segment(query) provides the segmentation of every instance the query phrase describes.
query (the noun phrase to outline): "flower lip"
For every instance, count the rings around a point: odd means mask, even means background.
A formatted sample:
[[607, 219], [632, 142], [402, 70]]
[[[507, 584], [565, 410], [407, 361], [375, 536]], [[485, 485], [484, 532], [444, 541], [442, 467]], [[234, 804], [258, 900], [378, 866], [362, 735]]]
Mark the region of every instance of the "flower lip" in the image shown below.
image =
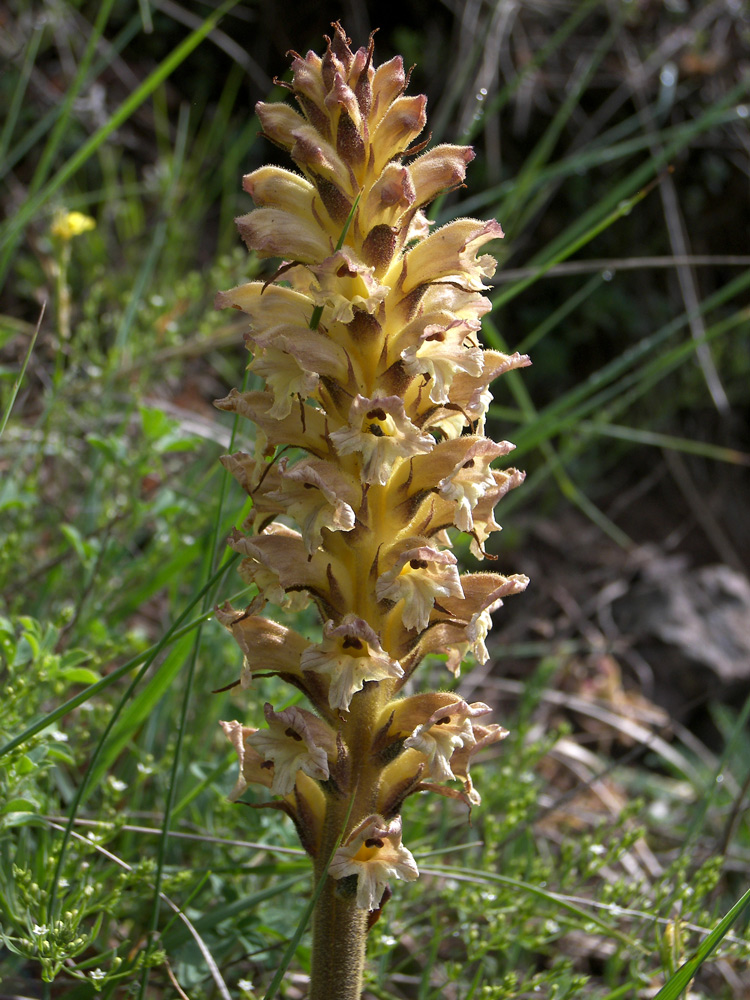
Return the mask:
[[440, 781], [453, 780], [455, 775], [451, 768], [451, 760], [455, 751], [473, 744], [475, 740], [472, 719], [487, 714], [491, 711], [488, 705], [480, 702], [469, 704], [461, 698], [449, 705], [440, 707], [404, 741], [404, 746], [418, 751], [426, 756], [428, 764], [428, 775]]
[[325, 780], [329, 777], [328, 755], [335, 753], [335, 738], [332, 731], [318, 717], [307, 711], [293, 706], [278, 713], [274, 711], [270, 703], [265, 703], [264, 712], [268, 728], [264, 730], [257, 730], [247, 738], [247, 742], [264, 760], [273, 762], [273, 778], [271, 790], [275, 794], [286, 795], [292, 792], [296, 783], [297, 771], [301, 770], [314, 779]]
[[362, 689], [366, 681], [381, 681], [400, 678], [404, 674], [400, 664], [383, 650], [377, 635], [368, 623], [349, 612], [337, 627], [331, 619], [324, 624], [322, 642], [306, 650], [300, 661], [301, 670], [309, 670], [329, 676], [329, 702], [332, 708], [348, 711], [353, 696]]
[[364, 482], [386, 485], [398, 460], [430, 452], [436, 443], [433, 437], [419, 430], [406, 414], [403, 398], [398, 396], [368, 397], [358, 394], [351, 403], [349, 414], [349, 424], [329, 435], [339, 455], [357, 454], [361, 455], [361, 477]]
[[[402, 618], [405, 628], [422, 631], [427, 627], [432, 609], [436, 600], [449, 597], [463, 598], [463, 592], [457, 569], [457, 559], [451, 552], [438, 550], [427, 544], [417, 544], [412, 548], [407, 548], [400, 554], [392, 568], [381, 574], [376, 583], [376, 595], [379, 600], [387, 600], [396, 603], [403, 601]], [[419, 543], [420, 539], [413, 539], [408, 541]]]
[[419, 874], [416, 863], [411, 853], [402, 845], [402, 831], [400, 815], [389, 821], [378, 815], [373, 815], [366, 818], [349, 836], [345, 844], [336, 851], [329, 867], [331, 878], [340, 879], [352, 875], [357, 876], [357, 905], [360, 909], [373, 910], [378, 908], [389, 877], [393, 877], [408, 881], [416, 880]]

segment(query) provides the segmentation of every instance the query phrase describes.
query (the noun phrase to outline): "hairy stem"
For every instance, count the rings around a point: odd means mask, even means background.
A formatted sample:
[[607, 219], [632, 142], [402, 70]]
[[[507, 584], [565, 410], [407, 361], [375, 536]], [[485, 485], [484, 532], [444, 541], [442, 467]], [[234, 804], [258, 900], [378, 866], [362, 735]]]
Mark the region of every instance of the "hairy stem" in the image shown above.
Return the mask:
[[360, 1000], [365, 956], [365, 945], [368, 913], [356, 906], [356, 890], [348, 897], [342, 898], [337, 892], [342, 886], [329, 876], [317, 904], [314, 917], [313, 934], [312, 971], [310, 993], [310, 1000]]

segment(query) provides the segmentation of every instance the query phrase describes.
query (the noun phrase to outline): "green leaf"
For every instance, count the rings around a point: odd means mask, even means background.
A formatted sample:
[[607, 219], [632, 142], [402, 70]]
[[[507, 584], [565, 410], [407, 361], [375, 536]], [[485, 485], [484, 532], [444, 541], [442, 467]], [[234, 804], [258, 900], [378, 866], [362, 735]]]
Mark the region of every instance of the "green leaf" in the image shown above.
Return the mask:
[[83, 684], [87, 685], [95, 683], [100, 680], [100, 675], [95, 671], [89, 668], [79, 667], [64, 669], [61, 672], [62, 677], [70, 684]]
[[30, 759], [28, 755], [23, 755], [18, 762], [16, 766], [16, 770], [19, 775], [26, 775], [36, 770], [37, 765]]
[[0, 815], [4, 815], [15, 812], [37, 812], [37, 805], [23, 798], [14, 798], [5, 803], [0, 809]]

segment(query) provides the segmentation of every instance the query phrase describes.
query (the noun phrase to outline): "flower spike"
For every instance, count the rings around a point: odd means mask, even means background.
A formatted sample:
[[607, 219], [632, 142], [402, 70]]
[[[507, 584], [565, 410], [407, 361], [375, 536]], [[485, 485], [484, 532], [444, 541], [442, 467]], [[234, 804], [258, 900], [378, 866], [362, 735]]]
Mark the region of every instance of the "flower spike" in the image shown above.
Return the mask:
[[[515, 469], [497, 468], [514, 446], [485, 437], [490, 382], [501, 373], [530, 364], [528, 357], [481, 348], [481, 318], [492, 308], [485, 291], [497, 264], [486, 248], [504, 235], [497, 221], [456, 218], [435, 230], [424, 212], [435, 197], [463, 185], [473, 150], [444, 143], [427, 150], [426, 97], [409, 95], [401, 57], [375, 66], [373, 37], [356, 51], [337, 21], [323, 55], [292, 53], [291, 94], [297, 104], [258, 103], [262, 133], [289, 158], [284, 166], [262, 166], [243, 179], [255, 207], [236, 222], [251, 253], [282, 259], [273, 277], [218, 293], [216, 304], [246, 313], [250, 368], [264, 388], [230, 393], [216, 405], [255, 424], [256, 447], [221, 459], [253, 502], [249, 518], [228, 542], [241, 555], [240, 574], [259, 594], [244, 612], [225, 605], [216, 615], [237, 640], [244, 657], [241, 688], [273, 674], [307, 697], [310, 707], [265, 708], [265, 728], [251, 729], [238, 722], [221, 723], [240, 759], [240, 778], [231, 795], [257, 798], [253, 805], [280, 808], [292, 818], [323, 886], [315, 911], [311, 1000], [355, 1000], [360, 996], [365, 932], [390, 893], [389, 880], [414, 881], [418, 868], [402, 840], [401, 810], [409, 795], [432, 790], [475, 806], [480, 800], [469, 772], [475, 754], [508, 734], [499, 724], [486, 722], [490, 707], [444, 691], [403, 696], [402, 687], [429, 653], [443, 654], [453, 675], [466, 659], [486, 662], [491, 615], [529, 583], [522, 574], [461, 573], [452, 542], [462, 534], [477, 558], [485, 558], [488, 538], [500, 529], [493, 508], [524, 476]], [[320, 621], [297, 631], [265, 615], [267, 603], [288, 613], [311, 602]]]

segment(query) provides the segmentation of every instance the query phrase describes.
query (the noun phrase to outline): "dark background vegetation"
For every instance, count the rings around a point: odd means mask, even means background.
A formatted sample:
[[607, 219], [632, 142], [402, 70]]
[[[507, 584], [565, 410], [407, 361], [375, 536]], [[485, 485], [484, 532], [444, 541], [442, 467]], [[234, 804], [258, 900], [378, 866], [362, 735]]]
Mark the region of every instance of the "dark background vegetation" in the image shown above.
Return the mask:
[[[750, 265], [750, 17], [740, 2], [458, 1], [380, 9], [373, 4], [247, 3], [238, 5], [4, 245], [0, 302], [0, 370], [5, 410], [44, 300], [48, 307], [0, 448], [3, 620], [16, 643], [24, 614], [55, 630], [37, 700], [20, 701], [0, 726], [4, 743], [77, 688], [56, 673], [68, 651], [83, 648], [102, 675], [156, 640], [209, 575], [209, 540], [233, 521], [236, 494], [215, 520], [218, 458], [230, 435], [210, 402], [242, 380], [242, 322], [211, 311], [213, 293], [263, 271], [242, 250], [231, 219], [250, 208], [239, 178], [263, 162], [283, 163], [280, 152], [257, 138], [254, 102], [284, 96], [273, 77], [287, 78], [288, 50], [319, 50], [337, 17], [358, 46], [375, 27], [378, 63], [399, 52], [413, 69], [410, 93], [426, 92], [433, 142], [471, 141], [476, 151], [465, 188], [435, 207], [438, 222], [460, 213], [499, 218], [504, 228], [487, 341], [531, 352], [533, 367], [497, 384], [490, 434], [515, 440], [528, 483], [500, 507], [499, 568], [529, 574], [532, 587], [498, 615], [491, 664], [466, 676], [462, 690], [504, 712], [526, 742], [515, 748], [538, 783], [533, 803], [489, 796], [489, 810], [514, 816], [476, 867], [506, 871], [520, 837], [545, 840], [548, 861], [571, 830], [579, 840], [606, 817], [586, 813], [597, 767], [533, 740], [558, 727], [615, 775], [621, 804], [645, 795], [650, 844], [666, 867], [677, 858], [689, 871], [725, 851], [730, 859], [712, 884], [707, 913], [724, 912], [746, 886], [750, 840], [744, 813], [750, 752], [745, 726], [750, 685], [750, 490], [748, 284], [739, 281]], [[3, 143], [1, 206], [8, 228], [41, 189], [212, 9], [204, 3], [114, 2], [91, 57], [102, 66], [79, 90], [56, 137], [53, 130], [104, 5], [87, 3], [12, 4], [0, 8], [1, 102], [7, 113], [24, 78], [25, 94]], [[432, 932], [417, 928], [407, 957], [381, 944], [382, 996], [525, 996], [520, 987], [486, 994], [525, 962], [548, 972], [562, 955], [589, 985], [543, 986], [551, 996], [653, 996], [643, 969], [633, 974], [632, 993], [615, 993], [625, 974], [589, 927], [533, 935], [504, 966], [502, 940], [492, 943], [476, 995], [450, 974], [450, 950], [433, 966], [414, 958]], [[136, 764], [153, 769], [156, 790], [168, 787], [181, 661], [176, 658], [169, 706], [131, 716], [129, 736], [141, 748], [124, 754], [127, 738], [109, 745], [106, 760], [136, 783]], [[77, 749], [34, 791], [18, 786], [40, 815], [65, 813], [109, 708], [101, 700], [85, 725], [69, 723]], [[48, 234], [54, 211], [62, 207], [90, 213], [97, 229], [73, 241], [69, 267], [70, 337], [60, 330], [59, 254]], [[279, 952], [262, 953], [261, 943], [282, 934], [273, 915], [232, 950], [221, 924], [216, 946], [245, 978], [268, 979]], [[158, 826], [159, 795], [144, 788], [120, 801], [98, 769], [101, 796], [85, 815], [143, 814]], [[198, 659], [200, 697], [232, 679], [234, 651], [209, 636]], [[730, 959], [707, 973], [700, 996], [745, 997], [750, 981], [743, 961]], [[687, 791], [670, 786], [666, 816], [651, 808], [669, 781], [684, 780], [649, 742], [657, 737], [689, 757], [701, 774]], [[33, 948], [12, 959], [12, 991], [40, 995]], [[20, 850], [38, 879], [49, 878], [58, 842], [49, 838]], [[582, 219], [584, 235], [631, 197], [629, 208], [567, 258], [565, 234]], [[196, 760], [210, 761], [221, 703], [208, 701], [211, 718], [190, 749]], [[135, 903], [128, 916], [130, 960], [149, 921]], [[33, 898], [3, 896], [7, 935]], [[712, 775], [732, 751], [722, 801], [713, 799]], [[200, 996], [212, 989], [183, 957], [174, 958]], [[34, 824], [11, 828], [4, 847], [9, 872], [18, 830], [30, 839]], [[137, 835], [125, 833], [117, 851], [139, 853]], [[16, 667], [42, 662], [13, 645]], [[117, 912], [103, 875], [102, 912]], [[678, 141], [682, 128], [710, 119], [711, 123]], [[656, 890], [644, 909], [674, 900]], [[150, 871], [134, 889], [147, 901]], [[73, 987], [63, 972], [53, 995]], [[549, 271], [524, 288], [535, 267]], [[94, 935], [91, 954], [107, 950]]]

